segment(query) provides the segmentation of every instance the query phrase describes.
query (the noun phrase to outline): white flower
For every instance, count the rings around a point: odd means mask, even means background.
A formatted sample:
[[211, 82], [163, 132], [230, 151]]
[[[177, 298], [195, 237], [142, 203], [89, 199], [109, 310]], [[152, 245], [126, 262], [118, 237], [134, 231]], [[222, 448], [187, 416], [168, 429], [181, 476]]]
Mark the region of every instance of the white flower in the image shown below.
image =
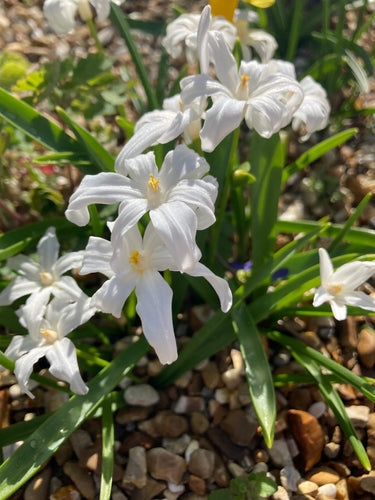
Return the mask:
[[[195, 63], [198, 59], [197, 46], [197, 33], [198, 27], [201, 17], [199, 14], [183, 14], [173, 21], [167, 26], [166, 35], [162, 40], [162, 44], [166, 50], [172, 57], [177, 58], [181, 56], [185, 49], [187, 61], [191, 64]], [[234, 47], [236, 36], [236, 28], [222, 16], [210, 17], [209, 26], [209, 31], [219, 31], [223, 34], [224, 38], [230, 49]]]
[[19, 275], [11, 281], [9, 285], [0, 293], [0, 304], [1, 306], [10, 304], [19, 298], [26, 295], [31, 295], [30, 299], [37, 296], [40, 303], [47, 303], [51, 294], [57, 297], [64, 297], [67, 299], [79, 298], [82, 292], [73, 278], [69, 276], [62, 276], [69, 270], [80, 267], [83, 256], [83, 251], [67, 253], [58, 259], [59, 247], [59, 243], [56, 237], [56, 231], [54, 227], [49, 227], [37, 245], [37, 251], [39, 258], [39, 264], [28, 257], [23, 255], [18, 255], [12, 258], [8, 259], [7, 265], [11, 268], [18, 272]]
[[142, 153], [149, 147], [158, 143], [165, 144], [177, 138], [180, 134], [184, 133], [185, 140], [188, 144], [193, 140], [199, 137], [201, 123], [200, 118], [205, 106], [205, 100], [199, 99], [198, 102], [193, 102], [189, 107], [185, 107], [181, 100], [180, 93], [170, 98], [164, 100], [162, 110], [155, 110], [147, 113], [140, 118], [135, 125], [134, 134], [124, 147], [120, 152], [116, 162], [121, 163], [127, 159], [132, 158]]
[[[172, 321], [172, 290], [159, 272], [167, 269], [178, 270], [172, 256], [159, 237], [152, 224], [148, 223], [143, 239], [137, 227], [133, 227], [119, 240], [110, 242], [96, 237], [90, 237], [86, 250], [81, 275], [99, 271], [110, 278], [92, 297], [92, 305], [99, 310], [120, 317], [122, 309], [127, 298], [134, 289], [137, 299], [136, 309], [141, 319], [143, 331], [145, 336], [163, 364], [169, 364], [177, 359], [177, 350]], [[197, 248], [194, 265], [188, 274], [195, 276], [202, 276], [212, 285], [219, 297], [224, 313], [230, 309], [232, 302], [232, 295], [227, 282], [223, 279], [216, 276], [207, 268], [199, 262], [200, 253]]]
[[92, 176], [85, 176], [81, 184], [70, 199], [66, 215], [69, 220], [80, 226], [87, 224], [89, 220], [88, 205], [93, 203], [108, 204], [120, 202], [119, 213], [113, 228], [113, 239], [120, 237], [136, 224], [147, 211], [156, 230], [182, 270], [188, 269], [194, 265], [196, 252], [195, 235], [197, 229], [204, 229], [215, 223], [214, 204], [217, 194], [217, 181], [211, 176], [205, 176], [209, 169], [208, 162], [184, 145], [181, 145], [167, 154], [159, 172], [152, 152], [124, 161], [116, 162], [117, 173], [102, 173]]
[[78, 394], [86, 394], [88, 390], [79, 372], [74, 344], [65, 336], [80, 325], [89, 320], [96, 310], [89, 305], [90, 300], [83, 292], [76, 302], [71, 303], [56, 297], [47, 305], [40, 303], [35, 297], [19, 309], [20, 321], [28, 329], [29, 333], [23, 336], [15, 336], [5, 352], [6, 356], [15, 361], [15, 375], [22, 391], [32, 398], [34, 397], [28, 388], [28, 382], [35, 363], [45, 355], [50, 365], [49, 371], [52, 375], [69, 383], [72, 391]]
[[[92, 19], [92, 15], [91, 6], [95, 9], [98, 23], [104, 20], [109, 16], [110, 10], [110, 0], [45, 0], [43, 8], [44, 13], [49, 23], [56, 33], [67, 33], [75, 27], [75, 17], [78, 12], [82, 19], [85, 21]], [[113, 3], [121, 4], [121, 1], [117, 1]]]
[[370, 278], [375, 272], [375, 262], [367, 261], [357, 261], [348, 263], [343, 265], [334, 271], [329, 255], [325, 249], [319, 248], [321, 285], [317, 290], [314, 297], [313, 304], [316, 308], [325, 302], [329, 302], [334, 316], [337, 320], [344, 320], [347, 315], [347, 310], [346, 305], [358, 307], [375, 312], [375, 300], [370, 297], [363, 292], [354, 290]]
[[[202, 142], [202, 149], [209, 152], [214, 150], [217, 145], [231, 132], [236, 129], [244, 118], [249, 128], [254, 129], [263, 137], [268, 138], [288, 124], [301, 103], [303, 98], [303, 90], [294, 78], [280, 73], [268, 74], [267, 66], [255, 61], [246, 62], [242, 61], [238, 72], [236, 60], [229, 51], [220, 33], [215, 33], [210, 36], [209, 44], [215, 64], [216, 73], [219, 81], [213, 79], [207, 74], [203, 74], [187, 77], [181, 81], [183, 103], [189, 104], [193, 100], [202, 96], [211, 96], [213, 100], [213, 105], [206, 113], [205, 123], [200, 135]], [[201, 67], [207, 68], [207, 57], [203, 47]]]

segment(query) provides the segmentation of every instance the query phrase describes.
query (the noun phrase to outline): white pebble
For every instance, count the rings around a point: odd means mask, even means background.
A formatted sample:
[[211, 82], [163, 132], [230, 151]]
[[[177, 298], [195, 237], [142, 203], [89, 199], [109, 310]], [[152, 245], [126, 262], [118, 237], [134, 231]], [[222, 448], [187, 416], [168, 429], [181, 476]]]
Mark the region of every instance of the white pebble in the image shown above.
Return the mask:
[[332, 498], [336, 498], [337, 490], [335, 484], [331, 483], [326, 483], [328, 484], [323, 485], [318, 488], [318, 494], [322, 494]]

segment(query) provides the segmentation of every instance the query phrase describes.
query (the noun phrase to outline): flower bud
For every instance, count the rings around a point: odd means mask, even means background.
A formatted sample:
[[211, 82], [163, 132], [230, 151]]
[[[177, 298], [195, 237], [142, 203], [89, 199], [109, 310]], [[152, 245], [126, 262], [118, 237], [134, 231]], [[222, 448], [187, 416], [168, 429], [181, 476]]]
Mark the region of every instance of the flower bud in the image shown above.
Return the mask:
[[91, 7], [88, 1], [89, 0], [79, 0], [78, 5], [77, 4], [79, 14], [82, 20], [86, 22], [87, 21], [92, 19], [93, 17]]
[[251, 174], [240, 168], [236, 169], [233, 173], [233, 186], [236, 187], [243, 187], [256, 181], [256, 178]]

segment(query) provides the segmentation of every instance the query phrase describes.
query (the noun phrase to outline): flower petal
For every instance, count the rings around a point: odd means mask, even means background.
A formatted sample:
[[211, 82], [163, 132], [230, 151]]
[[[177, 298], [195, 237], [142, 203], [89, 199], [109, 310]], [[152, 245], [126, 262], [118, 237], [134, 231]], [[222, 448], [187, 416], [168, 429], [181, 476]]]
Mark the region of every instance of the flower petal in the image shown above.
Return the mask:
[[91, 305], [100, 311], [109, 313], [118, 318], [121, 316], [122, 309], [127, 298], [135, 287], [136, 283], [135, 277], [129, 274], [129, 279], [125, 280], [114, 277], [106, 281], [98, 291], [93, 296], [91, 300]]
[[197, 30], [197, 44], [200, 66], [201, 73], [207, 74], [209, 69], [208, 34], [209, 29], [211, 20], [211, 8], [208, 4], [202, 11], [199, 22]]
[[53, 295], [58, 298], [68, 300], [78, 300], [82, 295], [82, 291], [73, 277], [69, 276], [62, 276], [59, 280], [55, 281], [51, 288]]
[[137, 225], [138, 222], [141, 218], [147, 211], [148, 207], [148, 199], [138, 199], [130, 202], [121, 204], [119, 208], [119, 214], [115, 221], [111, 230], [112, 232], [112, 238], [113, 244], [116, 248], [120, 244], [119, 239], [121, 240], [127, 232]]
[[64, 255], [57, 260], [54, 267], [54, 271], [60, 276], [69, 270], [76, 269], [81, 267], [84, 255], [84, 251], [79, 251], [75, 252], [70, 252]]
[[212, 152], [216, 147], [227, 135], [238, 127], [242, 120], [246, 104], [246, 101], [242, 101], [225, 97], [219, 97], [214, 101], [213, 105], [206, 113], [206, 118], [203, 129], [201, 131], [202, 149], [207, 152]]
[[181, 80], [180, 85], [182, 90], [181, 95], [181, 99], [186, 106], [196, 99], [205, 96], [209, 96], [224, 95], [229, 97], [233, 97], [231, 92], [224, 85], [205, 74], [200, 74], [186, 77]]
[[34, 395], [30, 391], [27, 386], [28, 386], [28, 382], [33, 369], [34, 364], [45, 355], [47, 351], [49, 346], [44, 346], [42, 347], [36, 347], [31, 350], [16, 360], [14, 372], [22, 392], [26, 393], [30, 398], [34, 399]]
[[322, 305], [323, 303], [328, 302], [331, 300], [333, 300], [333, 296], [326, 289], [321, 286], [316, 290], [313, 301], [313, 305], [314, 307], [318, 307]]
[[146, 338], [155, 351], [159, 359], [162, 364], [169, 364], [173, 362], [177, 359], [177, 349], [172, 320], [172, 290], [166, 282], [158, 272], [146, 271], [143, 275], [136, 288], [137, 303], [136, 308], [137, 312], [141, 319], [143, 331]]
[[39, 291], [42, 289], [41, 285], [32, 281], [27, 280], [20, 276], [16, 276], [9, 284], [0, 294], [0, 306], [9, 305], [19, 298], [23, 296], [31, 294]]
[[342, 286], [344, 290], [353, 290], [368, 280], [371, 276], [375, 274], [375, 262], [367, 261], [355, 261], [343, 265], [338, 268], [334, 273], [331, 278], [331, 282], [337, 282], [337, 284]]
[[103, 238], [95, 237], [90, 237], [84, 253], [84, 257], [79, 274], [83, 275], [100, 272], [101, 273], [108, 277], [113, 277], [113, 270], [111, 269], [110, 262], [113, 252], [111, 243]]
[[209, 171], [209, 164], [205, 159], [184, 145], [179, 145], [172, 151], [167, 154], [159, 173], [160, 182], [162, 187], [165, 192], [172, 189], [183, 179], [195, 179], [200, 178]]
[[3, 354], [12, 360], [16, 360], [29, 351], [37, 346], [37, 344], [33, 338], [29, 335], [18, 335], [13, 337], [9, 345]]
[[50, 25], [56, 33], [66, 33], [73, 29], [75, 25], [75, 19], [74, 19], [77, 9], [77, 3], [73, 0], [45, 0], [43, 7], [44, 13]]
[[321, 283], [324, 288], [325, 283], [327, 283], [330, 279], [334, 272], [333, 266], [328, 253], [324, 248], [319, 248], [320, 271], [320, 273]]
[[231, 308], [232, 304], [232, 294], [229, 285], [226, 280], [222, 278], [215, 275], [212, 271], [202, 264], [198, 262], [193, 269], [187, 272], [189, 275], [198, 277], [200, 276], [205, 278], [211, 285], [213, 287], [219, 298], [222, 311], [227, 312]]
[[347, 309], [345, 305], [334, 300], [330, 300], [329, 303], [332, 309], [333, 314], [336, 320], [341, 321], [346, 319], [347, 315]]
[[361, 308], [370, 311], [375, 311], [375, 300], [363, 292], [359, 291], [354, 291], [345, 295], [345, 303], [348, 305]]
[[88, 388], [82, 379], [79, 370], [76, 352], [74, 345], [68, 338], [62, 338], [62, 339], [54, 342], [49, 348], [46, 353], [46, 357], [50, 364], [49, 370], [52, 375], [59, 379], [63, 380], [69, 384], [72, 391], [77, 394], [82, 395], [86, 394], [88, 392]]
[[56, 237], [56, 231], [55, 227], [49, 227], [42, 238], [40, 240], [37, 246], [38, 253], [40, 266], [43, 271], [51, 271], [52, 267], [56, 262], [58, 258], [59, 249], [60, 245]]
[[236, 61], [225, 40], [224, 35], [220, 32], [214, 31], [209, 34], [209, 44], [210, 54], [215, 66], [215, 70], [218, 78], [221, 83], [234, 94], [240, 82]]
[[[158, 143], [161, 136], [169, 129], [174, 117], [171, 120], [171, 112], [164, 112], [168, 113], [169, 121], [164, 121], [158, 120], [152, 123], [146, 123], [137, 129], [134, 134], [125, 145], [120, 152], [117, 158], [115, 167], [116, 171], [121, 171], [121, 166], [125, 160], [133, 158], [142, 153], [148, 148]], [[163, 112], [157, 111], [158, 115]], [[151, 111], [148, 115], [155, 113]]]
[[108, 0], [90, 0], [88, 1], [92, 4], [96, 11], [97, 16], [97, 22], [101, 22], [108, 18], [110, 11], [110, 1]]
[[197, 226], [197, 219], [193, 210], [183, 203], [175, 201], [176, 202], [164, 203], [156, 209], [150, 211], [150, 218], [155, 228], [174, 259], [179, 270], [184, 271], [192, 268], [196, 264], [197, 248], [195, 241], [195, 237]]
[[102, 204], [109, 204], [116, 203], [125, 199], [133, 199], [139, 197], [139, 195], [131, 184], [129, 179], [119, 174], [110, 172], [102, 172], [95, 175], [86, 175], [83, 179], [80, 185], [70, 198], [68, 207], [65, 214], [68, 220], [80, 226], [86, 225], [89, 221], [89, 213], [87, 208], [89, 205], [97, 203]]

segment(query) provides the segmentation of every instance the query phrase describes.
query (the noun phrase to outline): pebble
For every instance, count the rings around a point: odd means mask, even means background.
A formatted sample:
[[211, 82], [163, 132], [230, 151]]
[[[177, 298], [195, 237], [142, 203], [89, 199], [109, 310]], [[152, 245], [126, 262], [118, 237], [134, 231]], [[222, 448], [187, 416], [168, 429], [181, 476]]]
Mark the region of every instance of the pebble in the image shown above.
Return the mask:
[[240, 477], [246, 477], [246, 473], [245, 469], [238, 464], [234, 462], [228, 462], [227, 467], [228, 465], [228, 469], [231, 474], [233, 478]]
[[24, 500], [49, 500], [49, 489], [52, 472], [51, 467], [46, 467], [42, 472], [37, 475], [29, 482], [24, 493]]
[[304, 411], [292, 409], [288, 411], [288, 421], [291, 427], [292, 434], [298, 445], [305, 470], [309, 470], [320, 460], [325, 443], [325, 434], [317, 419], [309, 413]]
[[289, 500], [290, 498], [290, 496], [288, 492], [284, 487], [279, 485], [276, 492], [272, 495], [272, 500]]
[[215, 395], [214, 396], [216, 401], [220, 404], [226, 404], [229, 402], [229, 398], [230, 394], [228, 389], [225, 387], [223, 388], [219, 388], [215, 391]]
[[336, 484], [340, 478], [339, 474], [333, 469], [327, 466], [321, 466], [311, 470], [307, 475], [306, 473], [306, 479], [315, 483], [319, 486], [330, 483]]
[[348, 487], [346, 479], [341, 479], [336, 483], [337, 497], [340, 500], [349, 500], [349, 496]]
[[192, 412], [192, 413], [190, 417], [190, 425], [192, 433], [195, 434], [201, 435], [205, 433], [209, 427], [210, 424], [208, 419], [201, 413], [197, 412]]
[[332, 460], [332, 459], [336, 458], [340, 451], [340, 444], [339, 444], [332, 442], [328, 442], [324, 447], [324, 453], [327, 458]]
[[201, 371], [201, 373], [205, 386], [210, 389], [215, 389], [219, 384], [221, 379], [219, 371], [215, 362], [209, 361], [211, 362], [207, 363]]
[[239, 461], [243, 458], [244, 454], [244, 448], [237, 445], [232, 442], [227, 434], [222, 430], [218, 428], [214, 427], [208, 429], [207, 434], [209, 439], [213, 445], [217, 447], [219, 451], [225, 455], [226, 457], [235, 461]]
[[150, 407], [159, 402], [160, 397], [157, 391], [151, 386], [147, 384], [131, 385], [125, 390], [124, 395], [125, 400], [129, 405], [134, 406]]
[[193, 412], [203, 412], [205, 408], [205, 402], [203, 398], [198, 396], [191, 396], [182, 395], [176, 402], [174, 409], [175, 413], [180, 414], [189, 414]]
[[332, 498], [336, 498], [337, 492], [337, 490], [335, 484], [330, 483], [326, 483], [328, 484], [323, 485], [318, 488], [318, 494], [323, 494], [327, 496]]
[[186, 418], [180, 415], [176, 415], [169, 410], [163, 410], [158, 412], [154, 418], [138, 423], [138, 429], [148, 434], [154, 438], [162, 437], [169, 438], [174, 438], [179, 436], [188, 431], [188, 422]]
[[178, 387], [182, 389], [183, 389], [187, 388], [192, 379], [193, 374], [192, 370], [188, 370], [177, 379], [175, 380], [174, 384]]
[[95, 496], [95, 488], [93, 480], [90, 474], [87, 470], [80, 467], [77, 462], [69, 461], [63, 465], [63, 470], [66, 475], [70, 477], [79, 491], [85, 499], [89, 500], [93, 500]]
[[298, 483], [297, 487], [297, 491], [302, 494], [307, 495], [315, 496], [318, 492], [318, 487], [315, 482], [303, 480]]
[[73, 485], [69, 485], [61, 488], [52, 494], [50, 495], [49, 500], [81, 500], [81, 494], [77, 491]]
[[215, 461], [215, 454], [213, 451], [200, 448], [198, 448], [191, 453], [188, 463], [188, 470], [192, 473], [203, 479], [208, 479], [212, 477], [214, 469]]
[[147, 480], [146, 486], [140, 489], [134, 489], [131, 493], [131, 500], [150, 500], [155, 497], [159, 495], [166, 487], [166, 483], [158, 481], [148, 477]]
[[280, 480], [281, 484], [287, 491], [291, 491], [293, 492], [297, 491], [297, 484], [301, 477], [301, 476], [297, 469], [291, 464], [284, 467], [280, 470]]
[[125, 472], [121, 483], [125, 486], [129, 485], [133, 485], [138, 488], [142, 488], [146, 486], [147, 480], [147, 471], [146, 452], [145, 448], [138, 446], [130, 449], [128, 461]]
[[363, 490], [372, 494], [375, 495], [375, 472], [373, 471], [366, 475], [362, 476], [360, 480], [360, 485]]
[[126, 425], [130, 423], [135, 422], [146, 419], [149, 415], [150, 411], [150, 407], [143, 407], [139, 406], [137, 407], [129, 407], [121, 408], [116, 414], [115, 419], [116, 423], [122, 425]]
[[206, 494], [206, 485], [204, 480], [200, 477], [193, 474], [192, 473], [189, 477], [188, 483], [189, 487], [192, 491], [198, 495], [202, 496]]
[[327, 406], [324, 402], [320, 401], [313, 403], [308, 409], [307, 411], [313, 416], [317, 419], [321, 418], [324, 414], [327, 408]]
[[289, 451], [287, 444], [284, 438], [275, 439], [271, 448], [267, 449], [271, 459], [275, 466], [279, 467], [283, 467], [287, 465], [292, 463], [292, 458]]
[[69, 441], [77, 457], [80, 458], [82, 451], [89, 447], [93, 444], [90, 434], [86, 431], [82, 429], [78, 429], [70, 436]]
[[366, 427], [369, 417], [370, 413], [370, 409], [368, 406], [360, 405], [353, 405], [346, 408], [347, 413], [354, 427], [361, 428]]
[[183, 455], [184, 454], [192, 439], [189, 435], [185, 433], [181, 436], [177, 438], [165, 438], [162, 440], [162, 444], [164, 448], [172, 453], [179, 455]]
[[259, 462], [255, 464], [252, 470], [252, 473], [268, 472], [268, 466], [266, 462]]
[[226, 417], [222, 421], [220, 426], [229, 436], [232, 441], [236, 444], [242, 446], [249, 446], [255, 435], [258, 427], [258, 421], [251, 421], [243, 410], [238, 409], [229, 412]]
[[187, 468], [185, 459], [160, 447], [156, 447], [148, 451], [146, 455], [147, 461], [147, 468], [150, 474], [154, 478], [169, 481], [176, 484], [180, 483], [183, 475]]
[[360, 331], [359, 335], [357, 347], [358, 355], [361, 363], [367, 368], [371, 369], [375, 364], [375, 334], [373, 330], [369, 328], [364, 328]]

